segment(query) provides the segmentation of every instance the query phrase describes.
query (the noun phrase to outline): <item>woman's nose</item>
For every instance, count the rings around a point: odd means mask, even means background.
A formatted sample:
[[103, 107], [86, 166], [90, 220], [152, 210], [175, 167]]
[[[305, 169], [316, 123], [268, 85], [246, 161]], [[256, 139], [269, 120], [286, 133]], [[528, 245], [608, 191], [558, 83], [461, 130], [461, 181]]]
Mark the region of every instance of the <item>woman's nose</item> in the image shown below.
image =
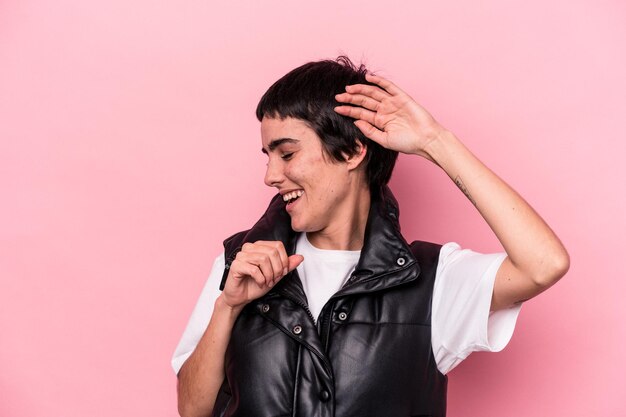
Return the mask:
[[264, 181], [266, 185], [272, 187], [276, 187], [283, 181], [284, 177], [281, 169], [278, 163], [271, 161], [268, 161], [265, 176]]

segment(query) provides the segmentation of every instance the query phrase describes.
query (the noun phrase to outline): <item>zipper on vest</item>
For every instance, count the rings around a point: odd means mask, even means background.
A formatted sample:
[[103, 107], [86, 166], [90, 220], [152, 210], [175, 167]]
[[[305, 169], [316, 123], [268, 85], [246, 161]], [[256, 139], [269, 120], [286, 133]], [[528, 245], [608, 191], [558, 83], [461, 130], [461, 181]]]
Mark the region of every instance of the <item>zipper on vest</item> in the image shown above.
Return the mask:
[[299, 305], [303, 307], [311, 320], [315, 327], [315, 319], [312, 314], [307, 304], [303, 303], [296, 303]]
[[236, 257], [237, 253], [241, 251], [242, 247], [243, 246], [240, 246], [235, 249], [227, 259], [225, 259], [225, 266], [220, 285], [219, 289], [223, 292], [225, 285], [229, 272], [230, 268]]
[[333, 302], [330, 307], [328, 312], [324, 314], [320, 322], [321, 324], [319, 329], [321, 341], [326, 353], [328, 350], [329, 337], [330, 329], [330, 323], [333, 310], [335, 306], [335, 302]]
[[[306, 311], [308, 316], [311, 320], [315, 328], [315, 320], [307, 304], [300, 301], [282, 292], [280, 292], [283, 296], [296, 304], [301, 307]], [[330, 363], [327, 358], [323, 355], [319, 354], [316, 350], [311, 348], [312, 349], [308, 349], [319, 358], [326, 366], [330, 376], [332, 381], [332, 367]], [[308, 343], [302, 343], [304, 344], [308, 346]]]
[[302, 302], [299, 300], [281, 291], [280, 290], [280, 294], [286, 298], [290, 300], [305, 310], [312, 323], [315, 325], [316, 322], [314, 317], [307, 304]]

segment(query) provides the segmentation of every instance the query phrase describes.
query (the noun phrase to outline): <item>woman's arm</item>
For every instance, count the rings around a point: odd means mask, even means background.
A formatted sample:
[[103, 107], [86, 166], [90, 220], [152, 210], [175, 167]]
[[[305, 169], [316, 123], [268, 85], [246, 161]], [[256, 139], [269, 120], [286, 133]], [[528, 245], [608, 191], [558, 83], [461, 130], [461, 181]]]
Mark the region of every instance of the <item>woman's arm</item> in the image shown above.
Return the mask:
[[211, 415], [219, 391], [224, 379], [224, 357], [236, 319], [246, 304], [264, 295], [285, 275], [297, 267], [304, 260], [301, 255], [288, 256], [281, 242], [259, 241], [253, 243], [245, 243], [231, 265], [224, 289], [215, 302], [214, 310], [208, 325], [193, 353], [182, 366], [178, 375], [178, 412], [183, 417], [198, 417]]
[[207, 328], [194, 351], [181, 368], [178, 375], [178, 410], [181, 417], [204, 416], [211, 415], [218, 391], [224, 379], [224, 356], [229, 342], [232, 329], [238, 315], [243, 307], [233, 308], [225, 303], [221, 295], [216, 300], [214, 310]]
[[472, 154], [452, 133], [444, 128], [424, 109], [409, 96], [388, 80], [368, 74], [367, 80], [379, 86], [361, 85], [346, 86], [346, 93], [337, 95], [337, 101], [358, 106], [340, 106], [335, 109], [338, 113], [355, 118], [357, 127], [369, 138], [390, 149], [409, 154], [420, 155], [441, 167], [478, 210], [500, 241], [508, 256], [499, 269], [496, 277], [491, 308], [497, 310], [534, 297], [558, 281], [569, 269], [569, 257], [563, 245], [553, 231], [523, 198]]

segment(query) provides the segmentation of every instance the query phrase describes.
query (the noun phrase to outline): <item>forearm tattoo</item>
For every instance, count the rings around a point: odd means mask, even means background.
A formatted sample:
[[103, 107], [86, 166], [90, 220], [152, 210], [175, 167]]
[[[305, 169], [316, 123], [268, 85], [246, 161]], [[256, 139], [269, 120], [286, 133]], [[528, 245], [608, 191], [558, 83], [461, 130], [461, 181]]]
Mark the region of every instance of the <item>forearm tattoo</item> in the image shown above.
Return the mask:
[[472, 197], [467, 188], [464, 184], [459, 176], [457, 176], [454, 181], [457, 186], [464, 194], [474, 206], [476, 206], [476, 202], [475, 201]]

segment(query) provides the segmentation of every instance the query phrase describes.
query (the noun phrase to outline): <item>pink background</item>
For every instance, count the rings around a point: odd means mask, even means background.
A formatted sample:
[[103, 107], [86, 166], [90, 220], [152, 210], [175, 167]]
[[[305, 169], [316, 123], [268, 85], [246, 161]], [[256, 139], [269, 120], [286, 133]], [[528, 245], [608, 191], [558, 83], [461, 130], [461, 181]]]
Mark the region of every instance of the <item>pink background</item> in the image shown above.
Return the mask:
[[[512, 343], [500, 354], [475, 354], [450, 374], [449, 416], [626, 416], [624, 345], [626, 341], [622, 241], [625, 231], [626, 81], [626, 7], [622, 1], [462, 1], [220, 2], [37, 0], [5, 0], [0, 3], [0, 391], [0, 416], [176, 416], [175, 378], [168, 362], [224, 237], [253, 224], [274, 192], [262, 184], [265, 165], [254, 108], [265, 89], [287, 71], [304, 62], [346, 53], [397, 82], [461, 138], [477, 155], [525, 196], [559, 234], [571, 253], [571, 272], [549, 292], [525, 304]], [[401, 157], [391, 185], [401, 203], [403, 229], [408, 239], [457, 242], [480, 251], [498, 251], [500, 246], [473, 208], [440, 170], [419, 158]]]

